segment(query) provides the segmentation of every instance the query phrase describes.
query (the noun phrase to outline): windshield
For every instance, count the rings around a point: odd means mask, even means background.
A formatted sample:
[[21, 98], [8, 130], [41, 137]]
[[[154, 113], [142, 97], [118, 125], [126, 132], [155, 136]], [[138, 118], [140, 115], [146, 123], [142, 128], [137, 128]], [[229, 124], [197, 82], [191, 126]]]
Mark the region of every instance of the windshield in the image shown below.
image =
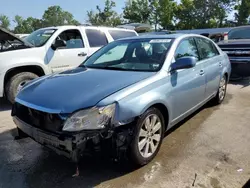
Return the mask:
[[89, 68], [111, 69], [115, 70], [134, 71], [149, 71], [151, 72], [160, 70], [165, 60], [166, 54], [169, 48], [172, 39], [147, 39], [139, 40], [134, 39], [132, 40], [125, 40], [117, 41], [110, 43], [89, 57], [82, 66], [85, 66]]
[[238, 28], [231, 30], [228, 34], [228, 38], [229, 40], [232, 39], [230, 40], [235, 39], [250, 39], [250, 27], [244, 27], [242, 28]]
[[24, 42], [25, 41], [35, 46], [35, 47], [39, 47], [44, 45], [53, 34], [56, 30], [54, 29], [41, 29], [37, 30], [31, 33], [31, 34], [24, 38]]

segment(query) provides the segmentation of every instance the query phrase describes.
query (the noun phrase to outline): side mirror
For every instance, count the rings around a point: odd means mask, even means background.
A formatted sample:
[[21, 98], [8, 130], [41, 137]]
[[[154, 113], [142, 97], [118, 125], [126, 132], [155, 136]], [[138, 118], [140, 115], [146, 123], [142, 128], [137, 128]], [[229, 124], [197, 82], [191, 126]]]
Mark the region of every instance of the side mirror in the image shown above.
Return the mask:
[[56, 43], [52, 44], [52, 46], [51, 46], [53, 50], [55, 50], [59, 48], [66, 47], [66, 41], [59, 39], [55, 40], [55, 42]]
[[177, 59], [177, 61], [176, 62], [171, 64], [170, 69], [170, 71], [173, 71], [181, 69], [186, 69], [191, 68], [195, 66], [197, 61], [195, 57], [184, 57]]

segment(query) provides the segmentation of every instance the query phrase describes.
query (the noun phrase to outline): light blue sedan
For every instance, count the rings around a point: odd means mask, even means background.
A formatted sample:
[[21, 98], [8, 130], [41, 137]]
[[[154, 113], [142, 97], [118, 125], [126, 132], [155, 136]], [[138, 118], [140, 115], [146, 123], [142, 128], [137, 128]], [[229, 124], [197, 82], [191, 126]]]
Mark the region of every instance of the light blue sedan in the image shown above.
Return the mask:
[[149, 35], [123, 39], [113, 42], [105, 46], [91, 56], [80, 66], [76, 69], [39, 78], [27, 84], [18, 95], [12, 111], [13, 119], [17, 126], [20, 138], [29, 136], [36, 141], [77, 162], [81, 153], [85, 152], [89, 149], [100, 148], [110, 149], [117, 155], [123, 151], [137, 164], [144, 165], [151, 161], [156, 155], [161, 145], [165, 132], [206, 103], [211, 100], [216, 104], [220, 104], [225, 97], [227, 85], [231, 71], [231, 67], [228, 57], [212, 40], [199, 35], [173, 34], [167, 35], [149, 36]]

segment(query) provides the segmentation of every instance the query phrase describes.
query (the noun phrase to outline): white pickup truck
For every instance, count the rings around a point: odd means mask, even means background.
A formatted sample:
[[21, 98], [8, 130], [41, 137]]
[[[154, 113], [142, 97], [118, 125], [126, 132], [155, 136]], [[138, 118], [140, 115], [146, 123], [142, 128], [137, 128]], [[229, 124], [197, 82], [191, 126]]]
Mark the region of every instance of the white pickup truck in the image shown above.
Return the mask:
[[35, 31], [29, 35], [23, 40], [4, 29], [0, 28], [0, 97], [6, 96], [9, 101], [13, 103], [16, 95], [20, 90], [24, 84], [37, 77], [56, 72], [58, 72], [77, 67], [89, 56], [100, 48], [108, 43], [121, 38], [129, 37], [139, 35], [133, 30], [115, 28], [88, 26], [60, 26], [54, 27], [43, 28]]

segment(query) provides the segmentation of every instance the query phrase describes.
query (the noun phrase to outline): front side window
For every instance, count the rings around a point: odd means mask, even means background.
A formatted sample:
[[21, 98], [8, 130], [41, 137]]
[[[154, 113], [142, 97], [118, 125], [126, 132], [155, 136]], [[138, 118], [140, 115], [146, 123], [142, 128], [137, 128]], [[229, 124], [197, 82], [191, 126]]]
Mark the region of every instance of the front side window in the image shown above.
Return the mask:
[[231, 32], [230, 30], [228, 34], [228, 38], [229, 40], [240, 39], [250, 39], [250, 27], [243, 27], [242, 28], [238, 28], [232, 29]]
[[117, 30], [108, 30], [108, 31], [114, 40], [119, 40], [117, 39], [123, 38], [137, 36], [135, 32], [131, 31]]
[[149, 71], [151, 72], [160, 70], [165, 60], [167, 52], [170, 47], [171, 39], [142, 39], [140, 40], [126, 40], [116, 41], [109, 44], [102, 48], [87, 59], [83, 66], [91, 68], [119, 70], [130, 71]]
[[212, 42], [206, 39], [202, 38], [196, 38], [197, 45], [202, 59], [207, 59], [215, 56], [219, 54], [218, 50], [216, 48]]
[[109, 43], [108, 42], [108, 41], [104, 32], [101, 31], [96, 29], [85, 29], [86, 33], [89, 43], [90, 47], [101, 47]]
[[33, 32], [29, 35], [26, 37], [25, 37], [24, 41], [25, 41], [31, 44], [36, 47], [39, 47], [44, 45], [54, 33], [55, 33], [56, 29], [40, 29], [38, 30], [37, 30]]
[[183, 57], [195, 57], [198, 61], [199, 57], [198, 52], [195, 42], [193, 38], [188, 38], [183, 40], [182, 40], [178, 46], [175, 53], [175, 60], [176, 60]]
[[80, 33], [78, 30], [65, 30], [67, 31], [63, 31], [56, 39], [56, 40], [61, 39], [59, 40], [64, 40], [66, 43], [66, 47], [62, 49], [69, 49], [80, 48], [84, 48], [84, 45], [81, 34]]

